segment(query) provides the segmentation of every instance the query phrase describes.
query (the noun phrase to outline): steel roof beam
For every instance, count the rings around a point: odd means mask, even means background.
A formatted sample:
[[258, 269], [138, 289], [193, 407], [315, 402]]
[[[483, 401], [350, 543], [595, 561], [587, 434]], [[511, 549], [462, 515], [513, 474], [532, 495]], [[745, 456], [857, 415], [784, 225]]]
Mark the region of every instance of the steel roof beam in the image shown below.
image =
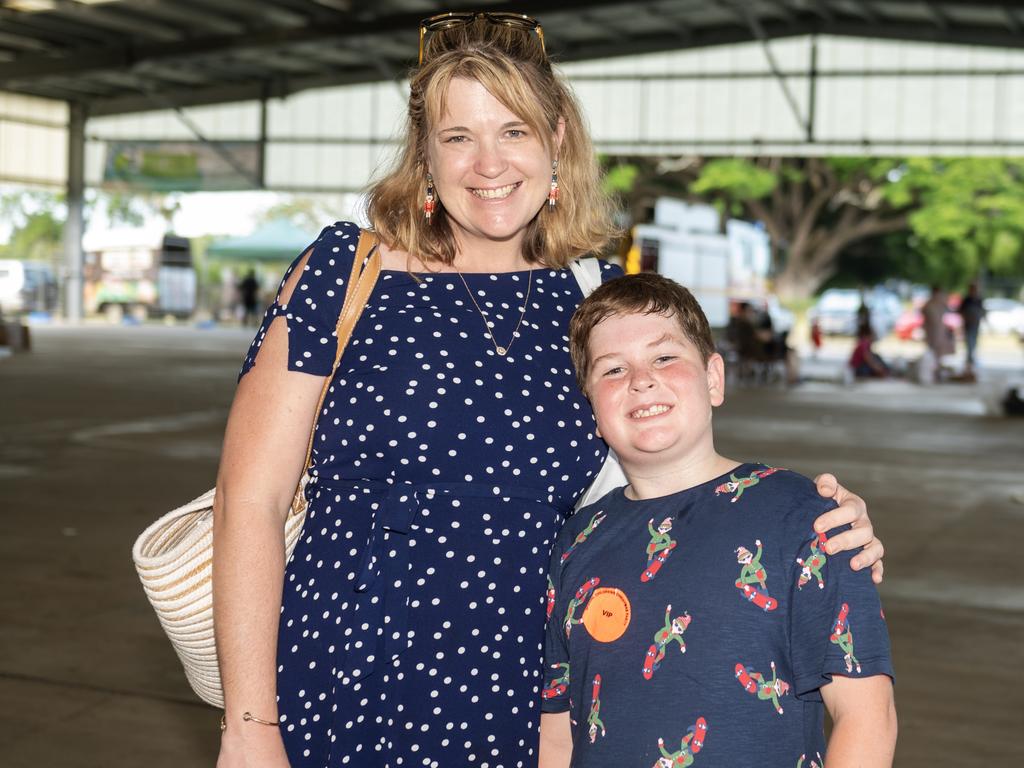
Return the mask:
[[927, 1], [922, 4], [927, 14], [932, 20], [938, 28], [944, 31], [948, 30], [949, 26], [949, 21], [943, 12], [937, 7], [936, 3]]
[[854, 7], [858, 10], [856, 12], [865, 20], [873, 24], [880, 24], [878, 16], [866, 0], [858, 0], [854, 3]]
[[1015, 34], [1020, 35], [1022, 32], [1022, 27], [1021, 22], [1014, 11], [1010, 9], [1004, 8], [1003, 13], [1006, 23], [1008, 29]]
[[835, 20], [835, 15], [828, 4], [822, 0], [804, 0], [804, 5], [813, 13], [825, 20], [831, 22]]
[[[1024, 9], [1024, 0], [900, 0], [870, 0], [876, 7], [880, 5], [906, 5], [919, 6], [926, 1], [942, 6], [953, 6], [968, 7], [981, 6]], [[825, 0], [834, 4], [837, 0]]]
[[0, 28], [0, 47], [5, 47], [20, 51], [32, 51], [38, 53], [43, 53], [55, 51], [55, 47], [51, 44], [34, 39], [25, 35], [13, 34]]
[[[265, 2], [261, 0], [216, 0], [216, 7], [223, 12], [232, 13], [239, 21], [251, 20], [255, 16], [282, 27], [290, 28], [306, 26], [309, 22], [309, 18], [305, 15], [289, 10], [274, 2]], [[246, 23], [247, 28], [257, 28], [252, 23]], [[201, 3], [202, 7], [207, 7], [206, 3]], [[193, 7], [190, 1], [188, 7]]]
[[248, 27], [240, 22], [211, 12], [211, 8], [216, 8], [220, 1], [215, 4], [209, 4], [201, 9], [181, 2], [167, 2], [163, 0], [131, 0], [130, 7], [144, 10], [148, 14], [180, 25], [184, 24], [188, 30], [200, 25], [205, 33], [208, 30], [215, 33], [233, 35], [246, 33]]
[[[65, 74], [82, 74], [92, 70], [132, 67], [146, 61], [164, 61], [210, 53], [281, 46], [313, 41], [335, 39], [341, 41], [369, 35], [401, 35], [408, 40], [407, 48], [411, 60], [415, 51], [416, 31], [422, 13], [390, 16], [370, 21], [343, 20], [297, 28], [256, 30], [243, 36], [218, 35], [174, 42], [156, 43], [137, 42], [124, 46], [83, 49], [65, 57], [39, 56], [24, 57], [12, 63], [0, 65], [0, 86], [31, 77]], [[580, 8], [596, 10], [602, 7], [620, 7], [622, 0], [563, 0], [558, 7], [559, 14]], [[550, 4], [530, 0], [517, 9], [525, 13], [550, 11]], [[92, 7], [83, 6], [70, 0], [57, 0], [63, 6], [68, 4], [91, 11]]]
[[47, 15], [73, 19], [79, 24], [91, 24], [135, 35], [144, 40], [148, 38], [169, 41], [181, 39], [182, 34], [179, 30], [159, 24], [151, 19], [146, 19], [126, 13], [121, 9], [115, 7], [119, 4], [103, 5], [87, 5], [71, 0], [51, 0], [56, 8]]
[[[302, 90], [379, 81], [381, 77], [377, 69], [369, 68], [341, 74], [307, 78], [271, 78], [264, 82], [235, 83], [199, 88], [178, 89], [165, 91], [163, 95], [166, 102], [180, 106], [197, 106], [259, 100], [264, 97], [283, 97]], [[90, 106], [90, 116], [95, 117], [150, 111], [156, 108], [150, 98], [137, 95], [91, 101]]]
[[5, 31], [45, 41], [68, 49], [76, 46], [123, 43], [123, 37], [112, 32], [83, 27], [81, 23], [56, 18], [49, 14], [28, 14], [16, 12], [0, 6], [0, 23]]

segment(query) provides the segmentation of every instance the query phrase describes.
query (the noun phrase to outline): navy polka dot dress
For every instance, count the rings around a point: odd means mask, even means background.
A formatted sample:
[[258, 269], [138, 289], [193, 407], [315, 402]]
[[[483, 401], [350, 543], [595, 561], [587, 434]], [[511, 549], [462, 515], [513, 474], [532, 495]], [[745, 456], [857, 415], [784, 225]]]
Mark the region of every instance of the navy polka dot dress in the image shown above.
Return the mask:
[[[540, 709], [547, 559], [559, 526], [602, 463], [606, 448], [596, 436], [591, 410], [575, 383], [565, 335], [569, 318], [582, 296], [570, 270], [534, 269], [526, 314], [506, 357], [499, 356], [459, 275], [383, 271], [334, 377], [317, 422], [305, 528], [286, 570], [278, 646], [278, 689], [280, 725], [292, 768], [346, 766], [467, 766], [512, 768], [535, 765]], [[336, 344], [333, 334], [360, 231], [355, 225], [341, 222], [321, 232], [288, 305], [272, 304], [245, 360], [242, 375], [254, 365], [266, 330], [277, 316], [287, 318], [289, 369], [322, 376], [330, 373]], [[469, 288], [492, 324], [497, 344], [507, 345], [519, 320], [531, 275], [526, 272], [464, 275]], [[619, 270], [605, 265], [606, 277]]]

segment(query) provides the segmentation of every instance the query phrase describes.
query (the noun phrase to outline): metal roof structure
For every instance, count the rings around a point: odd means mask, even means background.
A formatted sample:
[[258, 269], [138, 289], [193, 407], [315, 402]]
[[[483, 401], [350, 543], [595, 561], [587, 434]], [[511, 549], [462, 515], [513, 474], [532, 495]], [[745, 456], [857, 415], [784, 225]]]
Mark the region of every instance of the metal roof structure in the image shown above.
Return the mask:
[[511, 10], [540, 17], [552, 56], [563, 62], [817, 34], [1022, 48], [1024, 44], [1024, 0], [582, 0], [456, 3], [421, 0], [143, 0], [0, 0], [0, 90], [62, 101], [80, 106], [89, 117], [286, 96], [307, 89], [401, 78], [416, 60], [418, 20], [444, 10], [475, 9]]

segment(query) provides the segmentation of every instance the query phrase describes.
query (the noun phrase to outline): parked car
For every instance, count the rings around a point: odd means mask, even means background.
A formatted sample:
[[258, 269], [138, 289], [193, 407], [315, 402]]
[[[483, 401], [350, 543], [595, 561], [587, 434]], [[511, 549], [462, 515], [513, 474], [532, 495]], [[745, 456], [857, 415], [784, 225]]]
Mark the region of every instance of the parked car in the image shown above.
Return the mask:
[[[924, 340], [924, 319], [921, 311], [924, 301], [919, 300], [913, 307], [903, 312], [898, 319], [894, 327], [894, 333], [900, 340]], [[943, 316], [943, 325], [955, 335], [960, 333], [963, 324], [962, 319], [958, 312], [948, 309]]]
[[992, 297], [984, 299], [985, 316], [983, 322], [983, 328], [994, 334], [1013, 334], [1024, 335], [1024, 303], [1007, 298]]
[[50, 312], [56, 309], [59, 301], [59, 288], [56, 276], [48, 265], [36, 262], [13, 260], [0, 260], [0, 309], [3, 313], [14, 314], [38, 311]]
[[824, 292], [809, 313], [809, 320], [817, 322], [822, 333], [828, 335], [840, 335], [855, 336], [857, 331], [858, 313], [862, 303], [866, 305], [870, 313], [871, 323], [877, 337], [882, 338], [890, 333], [902, 311], [902, 306], [896, 294], [886, 290], [877, 288], [863, 293], [855, 289], [829, 289]]

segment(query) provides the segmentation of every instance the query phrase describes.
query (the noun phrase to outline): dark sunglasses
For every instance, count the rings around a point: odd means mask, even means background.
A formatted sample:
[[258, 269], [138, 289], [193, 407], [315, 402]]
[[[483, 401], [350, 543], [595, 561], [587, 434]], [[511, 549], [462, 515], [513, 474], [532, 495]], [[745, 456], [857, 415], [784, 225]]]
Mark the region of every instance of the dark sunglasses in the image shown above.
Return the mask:
[[479, 19], [483, 19], [492, 24], [536, 32], [541, 45], [542, 52], [546, 55], [542, 25], [535, 19], [527, 15], [508, 12], [447, 12], [432, 16], [421, 21], [419, 31], [419, 51], [418, 64], [422, 65], [424, 56], [425, 42], [428, 34], [470, 24]]

